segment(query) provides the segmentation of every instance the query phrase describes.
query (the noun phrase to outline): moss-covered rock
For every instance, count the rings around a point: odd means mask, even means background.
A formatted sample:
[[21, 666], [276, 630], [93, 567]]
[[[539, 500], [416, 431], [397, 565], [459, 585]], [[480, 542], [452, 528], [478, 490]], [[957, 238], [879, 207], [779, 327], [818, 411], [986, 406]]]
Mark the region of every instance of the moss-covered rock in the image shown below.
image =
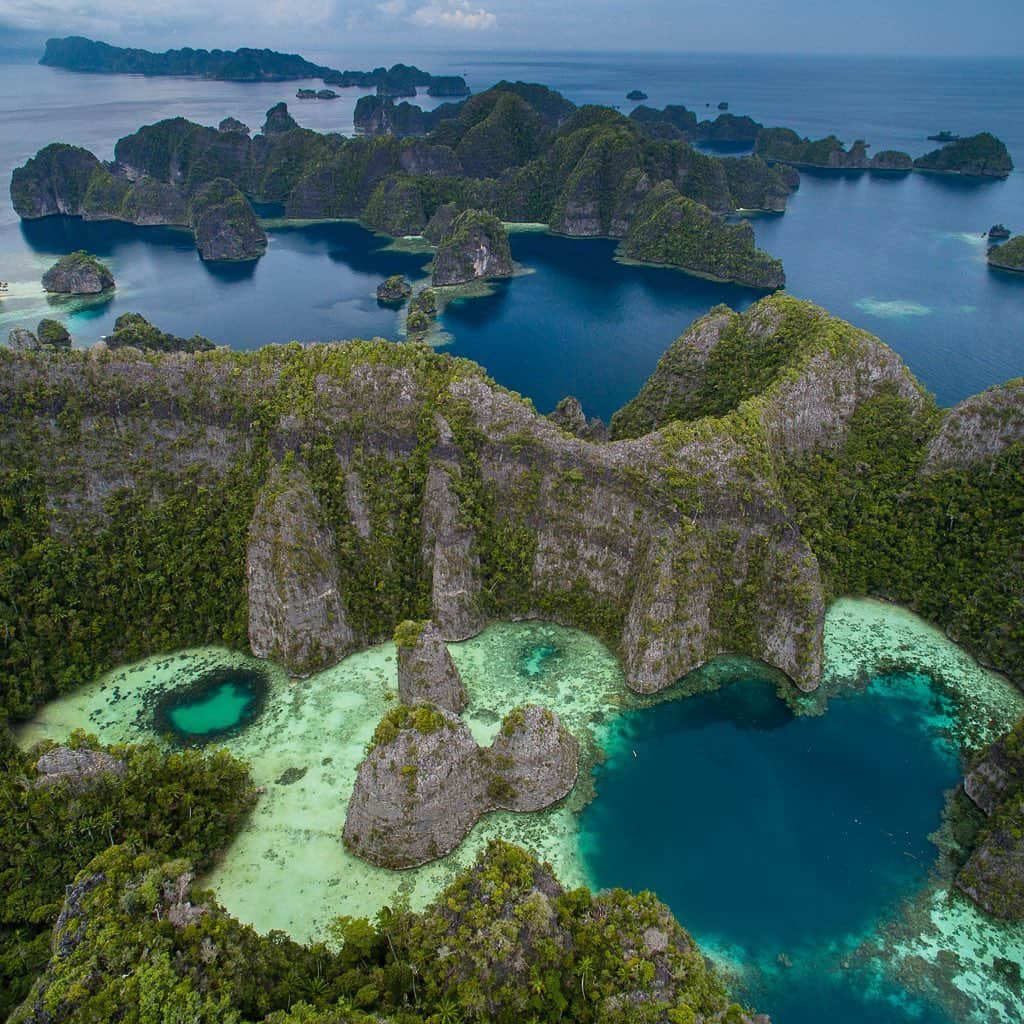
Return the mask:
[[247, 199], [232, 182], [225, 179], [216, 179], [201, 187], [189, 200], [189, 220], [201, 258], [208, 260], [250, 260], [259, 258], [266, 250], [267, 237]]
[[681, 195], [673, 185], [664, 181], [646, 196], [621, 247], [622, 254], [635, 260], [676, 266], [691, 273], [764, 289], [776, 289], [786, 284], [781, 262], [756, 247], [753, 229], [745, 222], [731, 225], [700, 204]]
[[115, 322], [113, 332], [104, 339], [107, 348], [113, 350], [125, 347], [132, 347], [141, 351], [162, 352], [186, 352], [191, 353], [211, 350], [215, 347], [212, 341], [200, 335], [195, 335], [187, 339], [162, 331], [137, 313], [126, 313], [119, 316]]
[[376, 296], [379, 302], [400, 302], [410, 297], [412, 293], [412, 286], [403, 275], [398, 274], [389, 277], [376, 288]]
[[407, 620], [397, 627], [394, 638], [398, 654], [398, 686], [399, 696], [403, 703], [410, 706], [428, 703], [456, 714], [463, 712], [468, 700], [464, 685], [439, 631], [433, 621], [417, 622]]
[[36, 331], [36, 335], [41, 346], [56, 349], [69, 349], [71, 345], [71, 336], [66, 327], [58, 321], [50, 318], [44, 318], [39, 323]]
[[[347, 811], [343, 837], [348, 850], [372, 863], [391, 868], [410, 868], [445, 855], [458, 845], [481, 816], [493, 810], [534, 811], [548, 806], [565, 796], [576, 782], [579, 746], [552, 711], [537, 707], [518, 708], [507, 716], [490, 748], [479, 748], [466, 725], [452, 713], [427, 702], [411, 706], [404, 704], [388, 713], [378, 726], [369, 752], [361, 764]], [[398, 651], [416, 652], [416, 645]]]
[[989, 266], [1004, 270], [1019, 272], [1024, 272], [1024, 235], [1018, 235], [1000, 245], [994, 246], [989, 249], [987, 258]]
[[956, 877], [956, 885], [987, 912], [998, 918], [1016, 921], [1024, 920], [1024, 720], [1008, 734], [993, 744], [964, 780], [964, 789], [973, 802], [988, 816], [988, 821], [977, 838], [970, 856]]
[[15, 212], [25, 220], [58, 214], [80, 215], [93, 175], [102, 169], [100, 162], [93, 154], [81, 148], [55, 142], [41, 150], [23, 166], [15, 169], [11, 177], [10, 193]]
[[68, 294], [96, 294], [115, 287], [114, 278], [107, 266], [82, 249], [60, 258], [43, 276], [42, 281], [43, 288], [48, 292]]
[[986, 177], [1006, 177], [1013, 169], [1013, 163], [1004, 143], [990, 132], [983, 132], [972, 136], [958, 139], [914, 160], [914, 169]]
[[466, 210], [456, 216], [448, 232], [444, 235], [435, 255], [432, 272], [432, 283], [436, 286], [461, 284], [480, 279], [511, 276], [514, 270], [507, 234], [503, 225], [493, 214], [478, 210]]
[[264, 136], [289, 132], [299, 127], [298, 123], [290, 116], [286, 103], [280, 102], [267, 111], [266, 118], [261, 130]]

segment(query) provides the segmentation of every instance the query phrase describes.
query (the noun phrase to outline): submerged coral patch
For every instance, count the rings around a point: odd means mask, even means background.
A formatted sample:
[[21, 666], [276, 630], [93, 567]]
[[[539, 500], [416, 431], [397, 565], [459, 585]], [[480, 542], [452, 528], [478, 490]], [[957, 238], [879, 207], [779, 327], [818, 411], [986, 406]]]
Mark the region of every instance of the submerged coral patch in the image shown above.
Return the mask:
[[262, 710], [269, 686], [267, 675], [256, 667], [218, 667], [179, 686], [172, 685], [157, 698], [153, 711], [153, 728], [159, 735], [170, 735], [181, 743], [201, 744], [235, 735], [257, 718]]
[[544, 642], [531, 645], [524, 650], [520, 657], [519, 664], [519, 669], [522, 675], [533, 678], [540, 676], [547, 670], [550, 661], [559, 657], [561, 653], [559, 647]]
[[858, 309], [869, 315], [886, 319], [904, 319], [910, 317], [922, 317], [930, 315], [935, 311], [930, 307], [908, 300], [882, 300], [870, 297], [866, 297], [857, 301], [855, 304]]

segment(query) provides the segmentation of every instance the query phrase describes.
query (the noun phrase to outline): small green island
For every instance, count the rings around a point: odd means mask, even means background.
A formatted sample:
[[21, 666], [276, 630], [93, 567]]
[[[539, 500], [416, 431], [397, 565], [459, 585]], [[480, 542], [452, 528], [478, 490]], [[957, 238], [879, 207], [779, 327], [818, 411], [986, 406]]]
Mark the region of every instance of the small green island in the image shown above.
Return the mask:
[[106, 265], [85, 251], [79, 250], [61, 258], [43, 274], [42, 284], [45, 291], [53, 293], [80, 295], [98, 294], [113, 288], [115, 284], [114, 277]]
[[1003, 270], [1024, 273], [1024, 235], [1017, 235], [999, 245], [991, 247], [988, 251], [987, 258], [989, 266]]

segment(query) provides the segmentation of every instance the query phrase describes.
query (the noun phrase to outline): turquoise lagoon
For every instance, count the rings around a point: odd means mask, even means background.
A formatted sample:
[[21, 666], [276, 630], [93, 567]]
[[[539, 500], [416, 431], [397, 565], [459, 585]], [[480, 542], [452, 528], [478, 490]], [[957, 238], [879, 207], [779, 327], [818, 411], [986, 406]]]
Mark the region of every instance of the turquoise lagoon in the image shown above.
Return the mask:
[[[654, 699], [630, 694], [616, 660], [594, 637], [544, 622], [500, 623], [451, 649], [471, 698], [464, 717], [479, 742], [491, 742], [503, 715], [518, 703], [537, 702], [555, 709], [584, 746], [584, 768], [573, 792], [559, 805], [536, 815], [494, 814], [483, 819], [453, 855], [400, 874], [372, 867], [346, 854], [339, 838], [357, 767], [378, 719], [397, 697], [395, 653], [391, 643], [370, 648], [307, 680], [293, 681], [274, 665], [216, 648], [183, 651], [127, 666], [47, 706], [19, 732], [24, 745], [84, 727], [109, 743], [159, 736], [154, 706], [178, 695], [209, 725], [212, 715], [243, 712], [246, 693], [223, 681], [260, 673], [266, 686], [260, 713], [224, 738], [223, 745], [251, 762], [254, 779], [263, 790], [254, 813], [219, 865], [204, 879], [230, 911], [264, 931], [278, 927], [301, 939], [320, 935], [336, 914], [369, 914], [400, 897], [422, 907], [495, 836], [520, 843], [550, 862], [567, 885], [651, 887], [728, 973], [742, 998], [789, 1024], [816, 1021], [942, 1024], [955, 1020], [1007, 1024], [1024, 1014], [1022, 992], [999, 962], [1024, 959], [1024, 930], [990, 923], [948, 887], [932, 836], [940, 829], [946, 797], [961, 777], [964, 759], [1024, 715], [1024, 696], [1003, 678], [982, 668], [936, 630], [899, 608], [869, 600], [841, 600], [826, 618], [826, 672], [820, 693], [805, 699], [788, 690], [786, 702], [749, 662], [717, 662], [718, 690], [702, 688], [710, 673], [699, 673]], [[196, 692], [197, 683], [221, 679], [207, 693]]]

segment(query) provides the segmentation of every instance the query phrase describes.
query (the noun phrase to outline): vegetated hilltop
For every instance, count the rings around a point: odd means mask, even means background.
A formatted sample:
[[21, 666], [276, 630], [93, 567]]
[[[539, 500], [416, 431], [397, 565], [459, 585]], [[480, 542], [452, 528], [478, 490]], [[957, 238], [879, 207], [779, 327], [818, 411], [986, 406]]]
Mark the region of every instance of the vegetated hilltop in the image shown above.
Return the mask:
[[[773, 169], [758, 158], [724, 159], [706, 156], [681, 140], [651, 141], [636, 122], [607, 108], [578, 108], [545, 86], [503, 83], [460, 104], [446, 104], [432, 113], [429, 133], [420, 139], [389, 135], [349, 138], [299, 129], [282, 103], [269, 112], [262, 134], [251, 138], [233, 125], [219, 131], [176, 118], [145, 127], [116, 143], [114, 164], [106, 166], [85, 150], [56, 143], [45, 148], [12, 175], [11, 194], [16, 211], [25, 219], [62, 213], [92, 219], [194, 226], [196, 195], [217, 178], [229, 183], [251, 201], [283, 203], [287, 216], [306, 219], [358, 217], [370, 228], [392, 234], [420, 234], [442, 206], [488, 211], [503, 221], [547, 222], [555, 232], [573, 236], [608, 236], [629, 241], [634, 229], [641, 235], [630, 248], [635, 256], [759, 287], [776, 287], [784, 281], [780, 265], [756, 249], [752, 232], [726, 224], [724, 217], [740, 208], [780, 210], [797, 182], [791, 169]], [[255, 256], [262, 251], [250, 225], [238, 223], [233, 253]], [[652, 237], [652, 231], [681, 232], [685, 245]], [[240, 200], [224, 198], [224, 210], [240, 210]]]
[[473, 364], [439, 355], [422, 345], [375, 342], [179, 355], [104, 352], [0, 353], [0, 434], [4, 440], [2, 573], [11, 601], [0, 607], [7, 643], [0, 668], [4, 704], [16, 716], [118, 663], [155, 651], [215, 641], [281, 660], [296, 675], [314, 672], [368, 643], [388, 638], [397, 622], [432, 618], [446, 637], [465, 638], [492, 619], [536, 615], [584, 628], [603, 638], [621, 658], [631, 687], [659, 691], [720, 652], [749, 655], [783, 671], [801, 688], [814, 688], [820, 676], [824, 606], [833, 595], [875, 593], [909, 604], [991, 663], [1024, 679], [1020, 568], [1024, 421], [1020, 381], [987, 392], [943, 414], [888, 347], [815, 307], [778, 294], [740, 315], [719, 308], [673, 345], [639, 398], [614, 419], [616, 444], [595, 444], [576, 438], [491, 381]]
[[79, 36], [47, 39], [40, 64], [78, 72], [135, 74], [147, 76], [196, 76], [217, 80], [239, 82], [279, 82], [318, 78], [327, 84], [342, 87], [380, 88], [386, 92], [401, 94], [424, 86], [432, 96], [466, 96], [469, 90], [462, 76], [434, 76], [413, 66], [397, 64], [388, 69], [379, 67], [371, 71], [340, 71], [310, 62], [296, 54], [288, 54], [266, 49], [241, 48], [227, 51], [185, 48], [158, 53], [143, 49], [119, 47]]
[[801, 137], [793, 130], [786, 128], [765, 128], [756, 137], [755, 152], [765, 160], [797, 166], [840, 170], [911, 171], [934, 171], [984, 177], [1006, 177], [1013, 169], [1013, 162], [1004, 144], [991, 133], [985, 132], [949, 143], [916, 159], [900, 151], [884, 150], [869, 158], [867, 151], [869, 144], [857, 139], [848, 151], [837, 137], [832, 135], [816, 140]]
[[987, 259], [990, 266], [1011, 271], [1024, 272], [1024, 235], [1018, 235], [1000, 245], [991, 247], [988, 252]]

